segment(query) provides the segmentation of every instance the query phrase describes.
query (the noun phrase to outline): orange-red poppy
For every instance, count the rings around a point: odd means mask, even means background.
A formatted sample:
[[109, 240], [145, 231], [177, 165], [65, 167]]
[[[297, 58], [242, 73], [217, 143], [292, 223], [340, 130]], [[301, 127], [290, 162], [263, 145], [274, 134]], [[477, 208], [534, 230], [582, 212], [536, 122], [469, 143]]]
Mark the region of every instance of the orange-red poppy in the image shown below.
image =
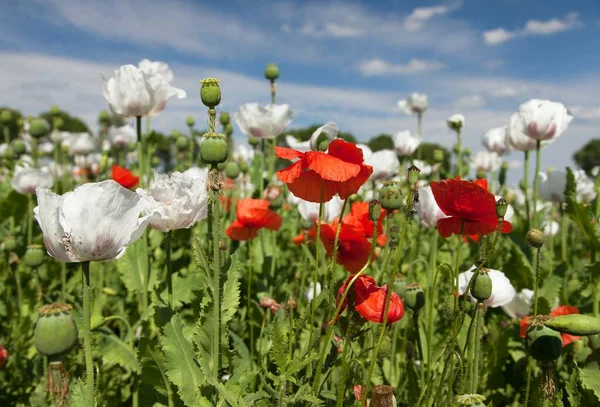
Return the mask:
[[[371, 253], [371, 242], [366, 237], [361, 224], [355, 221], [354, 223], [350, 223], [342, 222], [338, 239], [337, 257], [336, 262], [344, 267], [351, 273], [356, 273], [362, 269], [368, 261]], [[339, 221], [336, 218], [331, 224], [321, 223], [320, 237], [329, 257], [333, 256], [336, 231], [337, 231]]]
[[226, 232], [229, 237], [234, 240], [248, 240], [257, 236], [260, 229], [265, 228], [272, 230], [277, 230], [281, 227], [282, 221], [281, 217], [273, 211], [269, 210], [269, 202], [265, 200], [248, 198], [238, 201], [236, 213], [237, 217], [227, 229]]
[[289, 148], [275, 147], [275, 151], [278, 157], [289, 160], [298, 160], [286, 168], [277, 172], [278, 179], [287, 184], [288, 188], [295, 196], [311, 202], [327, 202], [337, 193], [343, 200], [357, 192], [362, 185], [366, 182], [373, 171], [372, 167], [364, 164], [362, 150], [354, 144], [341, 139], [335, 139], [329, 145], [328, 152], [310, 151], [304, 153]]
[[[496, 200], [494, 195], [487, 190], [487, 180], [479, 180], [472, 182], [461, 180], [459, 176], [454, 179], [443, 180], [439, 182], [431, 182], [431, 186], [434, 197], [440, 209], [449, 217], [437, 220], [437, 228], [441, 236], [448, 237], [453, 234], [472, 235], [485, 235], [496, 231], [498, 224], [498, 218], [496, 214]], [[501, 227], [501, 233], [509, 233], [512, 229], [512, 225], [504, 220]]]
[[[550, 312], [550, 316], [554, 317], [555, 316], [574, 314], [579, 314], [579, 311], [577, 307], [568, 305], [563, 305], [555, 308]], [[580, 336], [576, 336], [569, 334], [565, 333], [561, 333], [563, 347], [581, 338]], [[527, 331], [529, 327], [528, 318], [530, 317], [525, 317], [520, 320], [520, 334], [521, 338], [525, 338]]]
[[112, 167], [112, 179], [119, 183], [123, 187], [130, 189], [136, 186], [139, 182], [139, 177], [134, 175], [131, 171], [126, 168], [114, 164]]
[[[367, 275], [360, 275], [352, 286], [350, 291], [342, 307], [341, 312], [351, 303], [354, 309], [364, 318], [372, 322], [382, 323], [384, 318], [385, 303], [387, 294], [387, 286], [378, 286], [373, 278]], [[399, 296], [392, 291], [387, 321], [388, 324], [392, 324], [402, 318], [404, 314], [404, 309], [403, 304]], [[337, 298], [338, 304], [349, 282], [355, 276], [350, 276], [338, 291], [338, 296]]]
[[[363, 233], [368, 239], [372, 238], [375, 230], [374, 226], [369, 214], [369, 202], [353, 202], [350, 213], [343, 218], [343, 222], [352, 225], [357, 225], [357, 221], [360, 224], [363, 230], [358, 230], [359, 233]], [[381, 209], [379, 218], [376, 224], [377, 238], [377, 244], [384, 246], [387, 240], [386, 236], [383, 229], [383, 221], [387, 213], [385, 209]]]
[[313, 227], [309, 229], [305, 232], [304, 231], [293, 238], [292, 239], [292, 243], [297, 244], [295, 245], [300, 245], [306, 241], [307, 238], [309, 242], [314, 242], [316, 239], [316, 226], [313, 226]]

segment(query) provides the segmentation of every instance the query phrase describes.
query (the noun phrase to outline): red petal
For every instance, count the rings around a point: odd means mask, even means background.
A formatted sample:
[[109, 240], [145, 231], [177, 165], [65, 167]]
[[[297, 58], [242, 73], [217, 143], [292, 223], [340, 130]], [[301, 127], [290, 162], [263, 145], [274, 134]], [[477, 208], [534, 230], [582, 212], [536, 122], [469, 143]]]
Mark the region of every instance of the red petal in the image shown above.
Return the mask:
[[340, 159], [349, 163], [362, 164], [364, 160], [363, 153], [361, 149], [354, 144], [346, 141], [342, 139], [335, 139], [328, 145], [328, 154], [331, 156], [336, 157]]
[[338, 183], [337, 187], [337, 191], [341, 199], [347, 199], [351, 195], [357, 193], [360, 188], [368, 179], [373, 172], [373, 168], [367, 165], [363, 165], [360, 170], [359, 174], [355, 177], [343, 182]]
[[303, 170], [306, 168], [304, 160], [300, 160], [292, 164], [284, 169], [277, 172], [277, 177], [283, 182], [287, 184], [292, 182], [299, 177]]
[[358, 175], [361, 169], [361, 165], [350, 163], [322, 152], [311, 152], [306, 153], [305, 157], [308, 167], [315, 171], [318, 174], [325, 180], [343, 182]]
[[230, 239], [235, 240], [248, 240], [257, 236], [258, 234], [257, 230], [247, 227], [238, 220], [234, 220], [231, 225], [227, 228], [226, 233]]
[[290, 148], [275, 146], [274, 148], [275, 154], [276, 152], [277, 157], [284, 159], [291, 160], [297, 158], [301, 158], [304, 153], [298, 151]]
[[323, 188], [323, 197], [322, 195], [323, 202], [329, 201], [336, 193], [336, 183], [331, 181], [325, 181], [317, 174], [313, 171], [304, 171], [292, 182], [287, 184], [289, 189], [295, 196], [310, 202], [321, 203], [321, 191]]
[[[384, 318], [385, 304], [387, 293], [387, 287], [379, 287], [371, 277], [365, 276], [355, 282], [355, 309], [367, 320], [378, 323], [382, 323]], [[387, 323], [391, 324], [402, 318], [404, 311], [402, 301], [396, 293], [392, 291]]]
[[580, 313], [577, 307], [568, 305], [563, 305], [555, 308], [550, 312], [550, 316], [554, 317], [555, 316], [567, 315], [574, 314], [578, 314]]

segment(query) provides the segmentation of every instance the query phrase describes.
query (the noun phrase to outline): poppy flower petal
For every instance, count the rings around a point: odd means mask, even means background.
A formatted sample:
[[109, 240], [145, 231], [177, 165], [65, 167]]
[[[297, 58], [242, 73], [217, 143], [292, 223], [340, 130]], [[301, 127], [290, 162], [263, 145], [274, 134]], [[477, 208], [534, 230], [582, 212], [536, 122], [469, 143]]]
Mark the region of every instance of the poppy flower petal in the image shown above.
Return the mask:
[[461, 230], [461, 226], [462, 220], [454, 217], [447, 218], [443, 218], [438, 220], [437, 224], [437, 228], [439, 233], [442, 237], [447, 238], [454, 234], [460, 234]]
[[[368, 276], [360, 276], [366, 278], [359, 278], [355, 284], [355, 310], [362, 315], [366, 319], [372, 322], [381, 323], [383, 322], [387, 292], [387, 286], [381, 287], [377, 286], [374, 279]], [[401, 319], [404, 313], [404, 308], [401, 300], [397, 294], [392, 291], [387, 323], [391, 324]]]
[[258, 235], [258, 230], [250, 228], [246, 226], [237, 219], [232, 222], [232, 224], [227, 228], [226, 233], [229, 238], [233, 240], [239, 240], [243, 241], [251, 239]]
[[363, 164], [364, 160], [363, 153], [361, 149], [354, 144], [346, 141], [342, 139], [335, 139], [329, 144], [328, 151], [329, 155], [340, 159], [347, 162], [357, 164]]
[[290, 191], [295, 196], [310, 202], [320, 203], [322, 198], [324, 203], [330, 201], [336, 193], [336, 183], [331, 181], [324, 181], [318, 174], [313, 171], [304, 171], [292, 182], [287, 184]]
[[275, 146], [274, 148], [275, 154], [276, 152], [277, 157], [288, 160], [297, 159], [295, 158], [300, 158], [304, 153], [301, 152], [290, 148]]
[[292, 164], [284, 169], [277, 172], [277, 176], [282, 182], [287, 183], [293, 182], [295, 179], [299, 177], [302, 172], [305, 168], [305, 161], [301, 160]]
[[343, 160], [321, 152], [311, 152], [306, 152], [305, 157], [308, 167], [314, 171], [325, 180], [343, 182], [358, 175], [362, 167], [358, 164], [349, 163]]
[[577, 307], [569, 305], [562, 305], [555, 308], [550, 312], [550, 316], [554, 317], [555, 316], [567, 315], [574, 314], [578, 314], [580, 313]]
[[357, 193], [360, 188], [369, 178], [373, 171], [372, 167], [367, 165], [363, 165], [360, 170], [359, 174], [355, 177], [348, 180], [344, 182], [338, 183], [337, 187], [337, 191], [341, 199], [347, 199], [351, 195]]

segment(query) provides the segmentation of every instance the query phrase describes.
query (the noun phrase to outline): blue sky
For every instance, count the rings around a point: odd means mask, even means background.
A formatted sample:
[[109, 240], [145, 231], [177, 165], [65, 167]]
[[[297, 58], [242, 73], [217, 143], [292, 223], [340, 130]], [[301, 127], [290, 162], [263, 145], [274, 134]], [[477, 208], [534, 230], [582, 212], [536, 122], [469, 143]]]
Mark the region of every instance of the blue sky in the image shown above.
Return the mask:
[[[597, 0], [562, 1], [512, 0], [416, 1], [250, 1], [68, 0], [44, 1], [24, 0], [17, 2], [4, 0], [0, 23], [0, 105], [14, 106], [27, 114], [37, 114], [54, 104], [93, 123], [99, 110], [108, 108], [101, 94], [101, 72], [108, 77], [116, 67], [146, 58], [168, 62], [176, 74], [173, 84], [189, 92], [186, 100], [171, 100], [163, 114], [152, 121], [159, 130], [185, 129], [185, 115], [205, 116], [198, 95], [198, 79], [212, 75], [222, 80], [224, 110], [235, 111], [242, 102], [269, 102], [268, 85], [262, 76], [266, 62], [278, 62], [281, 70], [277, 102], [290, 104], [297, 115], [291, 127], [335, 121], [343, 131], [351, 131], [363, 140], [381, 132], [392, 133], [405, 129], [416, 130], [415, 118], [404, 115], [395, 104], [413, 90], [429, 94], [430, 107], [425, 117], [425, 138], [451, 147], [455, 139], [443, 120], [455, 112], [466, 115], [465, 143], [475, 151], [481, 149], [481, 138], [486, 129], [504, 124], [521, 103], [533, 97], [563, 102], [576, 116], [568, 131], [544, 151], [544, 166], [561, 167], [569, 164], [572, 153], [591, 138], [600, 136], [600, 51], [600, 5]], [[516, 167], [521, 156], [512, 154]]]

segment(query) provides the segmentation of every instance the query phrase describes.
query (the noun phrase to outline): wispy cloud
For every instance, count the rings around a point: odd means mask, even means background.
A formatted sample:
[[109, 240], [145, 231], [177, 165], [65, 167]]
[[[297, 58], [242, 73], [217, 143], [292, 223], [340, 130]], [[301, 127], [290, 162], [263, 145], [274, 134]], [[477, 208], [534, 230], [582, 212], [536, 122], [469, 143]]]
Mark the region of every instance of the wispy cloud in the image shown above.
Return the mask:
[[424, 26], [426, 22], [435, 17], [445, 15], [456, 9], [460, 8], [463, 2], [456, 2], [449, 5], [439, 5], [427, 7], [421, 7], [415, 8], [405, 21], [405, 26], [408, 31], [418, 31]]
[[390, 63], [381, 59], [376, 58], [374, 59], [366, 60], [361, 62], [358, 67], [363, 76], [397, 75], [417, 74], [422, 73], [436, 71], [443, 69], [446, 65], [439, 61], [431, 60], [431, 61], [412, 58], [405, 64], [396, 64]]
[[477, 108], [485, 106], [486, 102], [483, 96], [479, 94], [475, 94], [473, 95], [464, 96], [459, 98], [454, 102], [454, 106], [460, 109], [461, 108], [468, 109]]
[[562, 19], [554, 18], [546, 21], [542, 21], [533, 19], [528, 20], [522, 29], [508, 30], [502, 27], [483, 32], [483, 40], [488, 45], [499, 45], [505, 42], [518, 37], [535, 36], [547, 36], [562, 32], [568, 31], [583, 25], [579, 18], [579, 14], [575, 12], [571, 12], [566, 15]]

